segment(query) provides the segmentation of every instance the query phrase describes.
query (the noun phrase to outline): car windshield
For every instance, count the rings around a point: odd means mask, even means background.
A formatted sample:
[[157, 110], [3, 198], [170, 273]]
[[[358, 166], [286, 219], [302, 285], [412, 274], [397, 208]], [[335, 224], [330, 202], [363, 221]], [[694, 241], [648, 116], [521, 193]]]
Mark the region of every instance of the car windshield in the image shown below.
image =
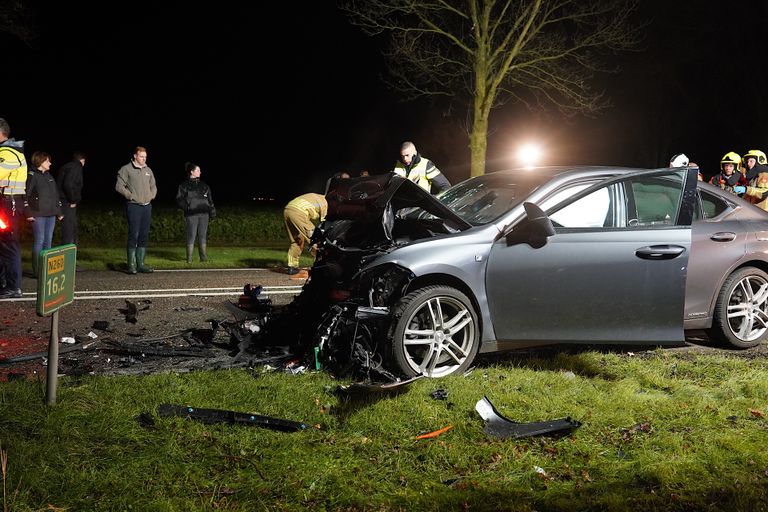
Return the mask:
[[[472, 178], [455, 185], [439, 195], [437, 199], [448, 207], [464, 220], [472, 225], [483, 225], [493, 221], [517, 205], [551, 177], [523, 170], [519, 172], [492, 173]], [[408, 217], [430, 218], [434, 217], [421, 209], [416, 209], [407, 213]]]

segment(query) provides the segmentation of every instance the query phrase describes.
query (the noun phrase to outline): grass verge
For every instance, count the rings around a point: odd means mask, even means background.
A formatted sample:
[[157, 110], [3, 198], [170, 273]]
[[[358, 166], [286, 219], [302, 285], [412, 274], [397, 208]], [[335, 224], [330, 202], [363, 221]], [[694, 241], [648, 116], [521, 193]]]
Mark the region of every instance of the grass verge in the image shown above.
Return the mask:
[[[62, 377], [56, 407], [44, 406], [44, 383], [14, 381], [0, 384], [0, 446], [7, 454], [7, 502], [10, 510], [394, 510], [765, 510], [768, 502], [768, 453], [763, 449], [768, 431], [768, 366], [764, 360], [652, 350], [642, 357], [587, 351], [540, 359], [511, 356], [476, 368], [465, 376], [413, 382], [406, 393], [345, 411], [330, 391], [342, 383], [321, 372], [299, 375], [232, 370], [133, 377]], [[159, 418], [153, 413], [161, 402], [248, 412], [305, 422], [312, 426], [303, 432], [283, 433], [250, 426], [210, 425], [179, 418]], [[486, 435], [474, 405], [486, 395], [506, 418], [522, 422], [571, 417], [583, 425], [566, 437], [499, 440]], [[416, 440], [415, 436], [451, 425], [455, 427], [434, 439]], [[136, 419], [143, 411], [154, 414], [154, 426], [144, 428]], [[440, 387], [448, 392], [447, 400], [434, 400], [430, 393]]]

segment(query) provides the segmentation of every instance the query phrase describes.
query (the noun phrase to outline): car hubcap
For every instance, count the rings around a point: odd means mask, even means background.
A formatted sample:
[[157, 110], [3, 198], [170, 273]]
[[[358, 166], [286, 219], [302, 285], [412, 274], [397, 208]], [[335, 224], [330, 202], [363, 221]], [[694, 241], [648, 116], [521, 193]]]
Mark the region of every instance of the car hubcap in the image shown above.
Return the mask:
[[408, 364], [416, 371], [431, 377], [438, 377], [450, 374], [465, 362], [471, 352], [475, 337], [475, 328], [471, 313], [461, 302], [449, 297], [436, 297], [430, 299], [414, 312], [408, 320], [405, 332], [404, 349]]
[[768, 282], [758, 276], [748, 276], [739, 282], [732, 292], [728, 302], [727, 313], [728, 321], [731, 331], [741, 340], [747, 342], [760, 338], [768, 328]]

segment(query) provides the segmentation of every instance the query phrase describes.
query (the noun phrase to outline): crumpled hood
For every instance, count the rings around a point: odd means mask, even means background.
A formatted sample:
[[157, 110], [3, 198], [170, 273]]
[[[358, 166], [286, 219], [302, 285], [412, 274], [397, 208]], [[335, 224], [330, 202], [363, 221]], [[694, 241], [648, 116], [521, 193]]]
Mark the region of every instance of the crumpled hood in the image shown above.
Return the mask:
[[373, 222], [380, 219], [387, 239], [391, 240], [395, 214], [404, 208], [419, 208], [443, 220], [451, 227], [457, 230], [466, 230], [472, 226], [434, 197], [416, 184], [392, 173], [358, 178], [337, 179], [332, 182], [326, 196], [328, 203], [327, 221], [348, 220], [366, 222]]

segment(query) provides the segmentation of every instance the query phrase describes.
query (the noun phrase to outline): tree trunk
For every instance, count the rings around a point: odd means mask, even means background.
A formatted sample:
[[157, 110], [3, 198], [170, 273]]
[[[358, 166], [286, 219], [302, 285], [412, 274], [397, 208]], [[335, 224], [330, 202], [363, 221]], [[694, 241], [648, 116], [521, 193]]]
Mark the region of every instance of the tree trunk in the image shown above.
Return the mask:
[[480, 176], [484, 174], [485, 170], [487, 146], [488, 120], [488, 116], [480, 114], [475, 116], [473, 121], [472, 128], [470, 135], [470, 177]]

